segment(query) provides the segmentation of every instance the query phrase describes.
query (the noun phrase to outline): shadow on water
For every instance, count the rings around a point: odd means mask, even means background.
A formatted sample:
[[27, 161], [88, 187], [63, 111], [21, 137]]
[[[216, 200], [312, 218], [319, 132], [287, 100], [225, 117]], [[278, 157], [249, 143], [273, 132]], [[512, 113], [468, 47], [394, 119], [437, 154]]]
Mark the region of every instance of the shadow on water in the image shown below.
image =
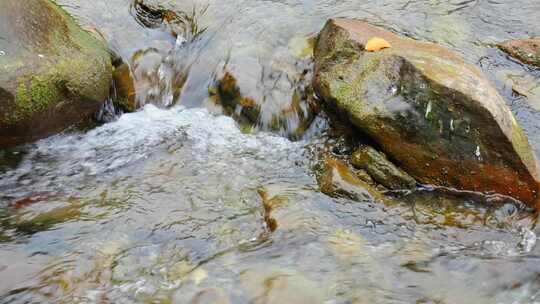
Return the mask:
[[274, 1], [196, 0], [182, 1], [136, 0], [59, 0], [81, 23], [97, 27], [132, 74], [139, 110], [85, 132], [75, 131], [54, 136], [17, 150], [0, 152], [0, 303], [452, 303], [530, 303], [537, 300], [540, 249], [536, 245], [536, 216], [513, 202], [426, 188], [390, 194], [391, 202], [368, 201], [360, 203], [343, 197], [331, 197], [321, 193], [313, 169], [319, 165], [322, 154], [340, 155], [350, 153], [346, 144], [330, 144], [328, 123], [312, 106], [312, 94], [309, 90], [312, 39], [328, 17], [342, 16], [364, 19], [410, 37], [444, 44], [462, 54], [468, 62], [478, 65], [491, 78], [525, 128], [538, 155], [540, 148], [539, 114], [522, 95], [527, 84], [540, 81], [538, 72], [516, 63], [491, 46], [501, 40], [539, 34], [538, 4], [534, 1], [344, 1], [328, 0]]

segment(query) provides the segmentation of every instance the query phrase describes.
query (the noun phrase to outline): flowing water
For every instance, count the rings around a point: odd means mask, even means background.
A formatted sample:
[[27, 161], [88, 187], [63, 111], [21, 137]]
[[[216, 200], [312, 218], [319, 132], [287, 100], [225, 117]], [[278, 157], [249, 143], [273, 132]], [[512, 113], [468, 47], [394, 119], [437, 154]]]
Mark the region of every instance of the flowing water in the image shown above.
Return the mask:
[[[323, 156], [334, 151], [325, 117], [317, 117], [300, 140], [291, 141], [285, 135], [299, 123], [296, 116], [272, 133], [267, 127], [272, 117], [288, 105], [311, 67], [307, 42], [323, 25], [327, 18], [338, 16], [361, 18], [414, 38], [438, 42], [462, 54], [467, 61], [480, 67], [499, 89], [526, 130], [538, 156], [540, 151], [540, 114], [512, 89], [513, 81], [526, 81], [540, 86], [540, 73], [521, 66], [491, 46], [494, 41], [540, 35], [540, 2], [526, 0], [504, 1], [481, 0], [461, 1], [244, 0], [144, 1], [176, 12], [183, 20], [173, 28], [129, 0], [60, 0], [61, 4], [84, 25], [96, 27], [103, 34], [114, 51], [133, 70], [141, 110], [120, 116], [90, 130], [72, 130], [25, 146], [0, 152], [0, 303], [540, 303], [540, 250], [536, 245], [536, 217], [508, 201], [489, 208], [481, 199], [426, 190], [395, 194], [394, 203], [333, 198], [320, 193], [315, 174]], [[246, 132], [231, 118], [220, 114], [209, 98], [210, 89], [225, 72], [233, 74], [243, 95], [253, 97], [262, 107], [258, 132]]]

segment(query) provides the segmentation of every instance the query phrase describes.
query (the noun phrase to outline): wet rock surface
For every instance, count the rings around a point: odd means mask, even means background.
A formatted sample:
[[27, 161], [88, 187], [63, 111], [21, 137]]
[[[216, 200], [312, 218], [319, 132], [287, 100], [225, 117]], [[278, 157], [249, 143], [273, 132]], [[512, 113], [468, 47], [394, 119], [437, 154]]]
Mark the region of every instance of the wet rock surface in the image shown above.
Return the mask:
[[385, 155], [379, 152], [373, 148], [368, 146], [362, 146], [354, 152], [351, 158], [351, 163], [357, 168], [366, 170], [373, 179], [387, 188], [392, 190], [405, 189], [411, 189], [415, 187], [416, 181], [406, 173], [400, 169], [387, 159]]
[[115, 95], [116, 93], [115, 103], [118, 107], [128, 112], [133, 112], [139, 107], [135, 88], [135, 82], [131, 73], [129, 65], [123, 63], [116, 67], [115, 67], [113, 75], [114, 81]]
[[216, 105], [221, 106], [222, 112], [236, 119], [244, 129], [259, 128], [265, 130], [279, 131], [293, 139], [299, 139], [306, 131], [313, 121], [318, 110], [308, 96], [310, 89], [303, 86], [300, 83], [305, 81], [306, 75], [302, 75], [298, 80], [299, 86], [295, 89], [290, 101], [284, 101], [280, 108], [272, 111], [268, 111], [263, 103], [243, 94], [236, 78], [231, 72], [225, 72], [210, 91], [211, 99]]
[[507, 53], [511, 56], [524, 63], [538, 67], [540, 67], [540, 37], [528, 39], [518, 40], [511, 40], [503, 42], [497, 45], [500, 49]]
[[[484, 77], [478, 69], [465, 63], [459, 56], [440, 46], [399, 37], [393, 33], [360, 21], [344, 19], [334, 19], [329, 21], [321, 32], [315, 51], [315, 75], [313, 84], [316, 92], [326, 103], [338, 111], [360, 130], [374, 140], [390, 158], [396, 160], [405, 171], [422, 183], [454, 187], [458, 189], [485, 192], [495, 192], [512, 196], [534, 206], [538, 190], [536, 158], [530, 148], [527, 138], [511, 112], [497, 92]], [[365, 45], [373, 36], [387, 40], [392, 47], [375, 52], [365, 52]]]
[[59, 131], [96, 113], [108, 96], [112, 75], [111, 58], [104, 43], [91, 34], [85, 31], [64, 11], [51, 1], [43, 0], [17, 1], [13, 0], [1, 0], [0, 5], [0, 30], [2, 37], [0, 41], [0, 49], [3, 53], [0, 57], [0, 106], [3, 110], [0, 114], [0, 147], [6, 147], [37, 139]]
[[131, 8], [132, 14], [140, 24], [146, 27], [151, 28], [164, 30], [172, 35], [176, 38], [180, 37], [182, 40], [191, 41], [195, 39], [206, 31], [206, 28], [199, 26], [196, 20], [199, 16], [204, 15], [208, 6], [203, 6], [197, 9], [194, 4], [187, 0], [183, 6], [187, 4], [193, 4], [190, 10], [175, 10], [177, 5], [173, 3], [172, 7], [166, 3], [160, 3], [163, 1], [143, 0], [135, 0]]
[[526, 208], [517, 201], [496, 195], [490, 196], [484, 196], [477, 193], [457, 191], [451, 189], [439, 188], [423, 188], [411, 191], [399, 193], [395, 193], [393, 197], [404, 204], [396, 208], [408, 207], [406, 211], [401, 212], [401, 215], [418, 223], [429, 225], [436, 227], [457, 227], [465, 229], [469, 229], [481, 226], [486, 226], [496, 229], [509, 229], [521, 222], [524, 224], [530, 219], [531, 210]]
[[337, 159], [329, 158], [324, 163], [321, 176], [320, 175], [319, 182], [321, 192], [334, 197], [343, 197], [358, 201], [371, 201], [375, 199], [382, 200], [382, 195], [372, 186], [365, 182], [354, 174], [347, 166], [345, 163]]

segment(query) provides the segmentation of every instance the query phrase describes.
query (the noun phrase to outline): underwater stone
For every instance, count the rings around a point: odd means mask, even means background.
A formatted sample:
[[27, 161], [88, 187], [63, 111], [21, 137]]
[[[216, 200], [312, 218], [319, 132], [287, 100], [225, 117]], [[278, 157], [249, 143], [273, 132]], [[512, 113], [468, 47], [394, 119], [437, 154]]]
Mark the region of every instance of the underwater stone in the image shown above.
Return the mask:
[[392, 162], [387, 159], [385, 155], [379, 152], [373, 148], [368, 146], [363, 146], [354, 152], [351, 159], [351, 163], [357, 168], [366, 170], [373, 179], [387, 188], [394, 190], [405, 189], [411, 189], [415, 187], [416, 182], [413, 178], [393, 164]]
[[351, 171], [345, 163], [337, 159], [330, 158], [325, 160], [323, 169], [319, 181], [321, 192], [333, 197], [342, 197], [358, 201], [372, 202], [376, 200], [380, 201], [384, 201], [383, 195], [372, 186], [362, 180]]

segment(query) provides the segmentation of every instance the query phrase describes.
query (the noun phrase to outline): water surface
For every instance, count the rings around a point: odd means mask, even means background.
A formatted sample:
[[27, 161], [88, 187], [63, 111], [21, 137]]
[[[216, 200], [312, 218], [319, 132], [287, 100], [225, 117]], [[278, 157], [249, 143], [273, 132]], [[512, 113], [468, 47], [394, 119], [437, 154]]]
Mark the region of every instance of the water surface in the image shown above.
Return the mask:
[[[460, 53], [467, 61], [480, 67], [498, 88], [526, 130], [538, 156], [540, 151], [540, 115], [513, 91], [507, 80], [512, 74], [540, 83], [540, 72], [523, 67], [491, 46], [494, 41], [540, 35], [540, 3], [533, 1], [328, 1], [232, 1], [159, 1], [167, 8], [193, 16], [201, 33], [185, 32], [173, 36], [165, 26], [149, 27], [142, 22], [128, 0], [60, 1], [83, 24], [93, 26], [103, 33], [114, 51], [138, 73], [137, 86], [147, 105], [142, 109], [87, 131], [70, 131], [0, 154], [0, 303], [218, 303], [215, 297], [237, 303], [539, 303], [540, 265], [533, 217], [509, 203], [489, 209], [477, 201], [428, 192], [396, 195], [395, 204], [360, 202], [326, 196], [319, 191], [315, 174], [322, 157], [329, 152], [328, 125], [324, 117], [318, 117], [302, 140], [291, 141], [281, 132], [242, 132], [233, 119], [219, 114], [209, 101], [209, 88], [226, 70], [234, 74], [243, 93], [263, 105], [263, 115], [271, 115], [289, 103], [297, 84], [295, 77], [311, 67], [309, 60], [301, 56], [305, 40], [320, 30], [327, 18], [338, 16], [360, 18], [414, 38], [438, 42]], [[263, 204], [270, 199], [278, 205], [269, 215]], [[268, 216], [277, 221], [277, 230], [268, 225]]]

